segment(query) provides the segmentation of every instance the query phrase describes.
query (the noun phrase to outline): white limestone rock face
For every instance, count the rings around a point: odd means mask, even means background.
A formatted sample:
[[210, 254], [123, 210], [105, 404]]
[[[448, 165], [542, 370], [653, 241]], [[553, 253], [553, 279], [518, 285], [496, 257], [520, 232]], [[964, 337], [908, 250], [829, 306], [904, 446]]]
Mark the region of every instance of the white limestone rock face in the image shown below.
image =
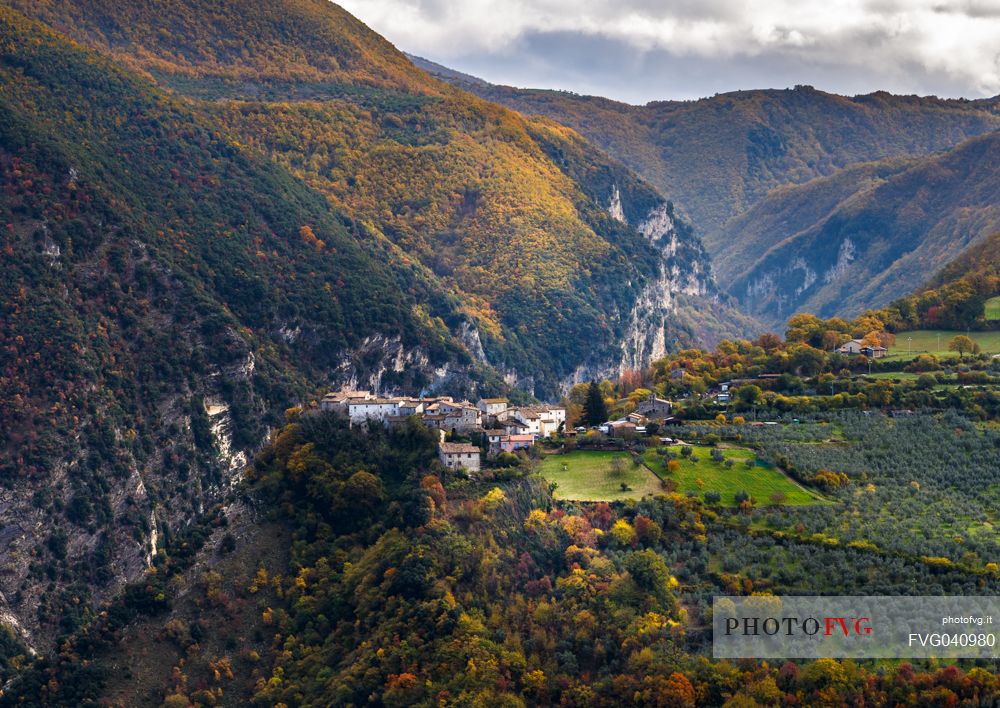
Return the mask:
[[[820, 281], [820, 276], [804, 257], [799, 256], [783, 267], [765, 271], [747, 283], [742, 304], [750, 312], [761, 312], [769, 308], [773, 310], [778, 318], [790, 313], [800, 297]], [[845, 273], [853, 254], [853, 246], [849, 246], [846, 250], [842, 244], [840, 261], [844, 261], [844, 266], [836, 266], [823, 275], [823, 281], [827, 283]], [[829, 274], [838, 268], [842, 271], [833, 277]]]
[[478, 329], [473, 323], [466, 321], [461, 324], [457, 334], [459, 339], [469, 351], [472, 356], [482, 363], [487, 365], [489, 364], [481, 340]]
[[218, 458], [228, 472], [231, 485], [235, 484], [248, 462], [246, 454], [243, 450], [234, 450], [232, 443], [232, 422], [229, 412], [229, 407], [221, 397], [207, 397], [204, 402], [206, 413], [209, 418], [213, 440]]
[[848, 275], [851, 263], [856, 259], [856, 246], [850, 238], [845, 238], [839, 249], [837, 261], [824, 275], [824, 282], [829, 283], [843, 278]]
[[666, 204], [661, 204], [650, 211], [637, 228], [641, 234], [660, 246], [661, 259], [657, 276], [643, 288], [626, 320], [625, 331], [621, 345], [621, 357], [613, 371], [619, 374], [626, 370], [646, 367], [656, 359], [664, 357], [671, 346], [667, 334], [667, 323], [676, 310], [676, 295], [700, 296], [707, 294], [711, 280], [708, 267], [697, 258], [682, 265], [676, 258], [682, 245], [675, 223]]
[[793, 261], [790, 267], [790, 274], [798, 270], [801, 274], [802, 280], [795, 290], [795, 294], [799, 295], [809, 289], [817, 280], [817, 274], [815, 270], [810, 267], [803, 257], [799, 257]]
[[[666, 204], [662, 204], [654, 208], [647, 216], [637, 227], [637, 231], [645, 237], [653, 241], [659, 240], [669, 236], [676, 238], [675, 223], [669, 212]], [[676, 241], [673, 247], [676, 252]]]
[[612, 218], [622, 223], [628, 223], [624, 214], [620, 192], [616, 183], [612, 188], [612, 191], [608, 208], [608, 212]]

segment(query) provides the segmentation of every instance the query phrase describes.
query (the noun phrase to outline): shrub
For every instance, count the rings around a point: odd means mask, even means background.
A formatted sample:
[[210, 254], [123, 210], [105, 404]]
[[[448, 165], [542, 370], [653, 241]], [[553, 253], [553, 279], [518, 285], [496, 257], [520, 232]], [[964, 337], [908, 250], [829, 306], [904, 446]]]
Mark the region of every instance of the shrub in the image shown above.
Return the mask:
[[220, 551], [225, 554], [233, 551], [236, 547], [236, 541], [234, 537], [231, 533], [226, 533], [221, 540], [220, 545]]

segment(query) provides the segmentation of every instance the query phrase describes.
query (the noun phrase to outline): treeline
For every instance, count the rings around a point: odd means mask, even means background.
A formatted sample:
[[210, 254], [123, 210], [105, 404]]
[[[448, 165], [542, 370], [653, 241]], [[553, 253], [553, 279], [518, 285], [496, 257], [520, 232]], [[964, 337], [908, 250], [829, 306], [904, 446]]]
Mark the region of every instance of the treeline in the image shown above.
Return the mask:
[[[813, 413], [826, 411], [882, 409], [958, 409], [984, 420], [1000, 415], [1000, 362], [981, 353], [978, 345], [963, 334], [941, 343], [956, 353], [953, 359], [923, 353], [912, 359], [878, 359], [856, 354], [843, 354], [836, 350], [850, 339], [860, 340], [863, 346], [896, 346], [896, 336], [879, 314], [868, 312], [851, 321], [836, 317], [823, 319], [810, 314], [797, 314], [789, 320], [784, 338], [769, 332], [753, 340], [722, 340], [714, 350], [682, 349], [653, 362], [647, 369], [625, 371], [614, 381], [596, 382], [604, 408], [613, 417], [628, 414], [651, 394], [672, 399], [676, 416], [696, 420], [712, 419], [720, 412], [720, 406], [738, 414], [780, 415], [788, 412]], [[591, 420], [586, 413], [589, 384], [574, 385], [564, 399], [571, 425]], [[720, 404], [715, 396], [727, 382], [729, 399]], [[899, 378], [884, 375], [898, 372]], [[877, 379], [866, 374], [882, 374]]]
[[889, 328], [896, 331], [923, 328], [974, 329], [994, 329], [1000, 326], [1000, 321], [986, 319], [985, 303], [1000, 293], [1000, 232], [971, 247], [958, 258], [940, 271], [926, 287], [909, 296], [895, 301], [887, 307], [877, 311], [875, 315], [883, 319]]
[[[304, 82], [384, 87], [398, 90], [429, 91], [427, 78], [389, 45], [343, 9], [320, 0], [285, 0], [264, 5], [244, 0], [221, 4], [189, 0], [156, 5], [122, 5], [111, 0], [57, 0], [48, 4], [12, 0], [6, 4], [80, 39], [114, 56], [116, 60], [162, 80], [215, 78], [231, 85], [245, 81], [268, 83]], [[131, 45], [134, 51], [122, 50]]]

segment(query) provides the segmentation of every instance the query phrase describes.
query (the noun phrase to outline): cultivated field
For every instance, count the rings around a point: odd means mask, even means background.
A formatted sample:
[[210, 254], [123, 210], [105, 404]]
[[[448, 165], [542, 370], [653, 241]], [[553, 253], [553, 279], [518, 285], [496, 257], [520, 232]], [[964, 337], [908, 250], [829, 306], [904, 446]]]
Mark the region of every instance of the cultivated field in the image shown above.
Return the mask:
[[794, 482], [778, 469], [757, 464], [750, 468], [745, 464], [746, 460], [755, 460], [755, 452], [740, 448], [720, 448], [725, 458], [733, 460], [733, 466], [727, 467], [725, 463], [713, 460], [710, 455], [711, 448], [703, 446], [693, 446], [693, 456], [696, 461], [680, 455], [681, 446], [674, 446], [669, 449], [678, 455], [679, 469], [672, 473], [666, 470], [661, 456], [653, 448], [646, 452], [646, 461], [649, 466], [667, 479], [675, 480], [681, 493], [696, 492], [700, 497], [706, 492], [714, 491], [722, 494], [722, 505], [735, 505], [735, 495], [742, 491], [748, 492], [758, 505], [770, 504], [772, 494], [779, 493], [786, 497], [782, 503], [790, 505], [805, 505], [821, 502], [820, 498]]
[[958, 357], [957, 353], [948, 351], [948, 345], [952, 338], [958, 335], [966, 335], [979, 344], [983, 351], [991, 354], [1000, 353], [1000, 331], [974, 332], [969, 332], [942, 330], [916, 330], [897, 333], [895, 345], [890, 348], [889, 356], [893, 358], [914, 358], [921, 353], [930, 353], [940, 357]]
[[[709, 447], [692, 446], [693, 458], [681, 457], [680, 446], [672, 446], [680, 466], [676, 472], [669, 472], [655, 449], [648, 449], [644, 457], [644, 465], [636, 466], [627, 452], [578, 451], [544, 457], [540, 472], [548, 480], [558, 484], [555, 495], [559, 499], [582, 501], [615, 501], [665, 493], [656, 474], [675, 482], [679, 493], [694, 493], [701, 497], [707, 492], [720, 492], [723, 506], [734, 506], [736, 494], [745, 490], [760, 505], [771, 504], [771, 496], [777, 492], [784, 495], [784, 505], [804, 505], [822, 502], [821, 498], [796, 484], [779, 470], [755, 464], [752, 468], [745, 465], [746, 459], [754, 460], [756, 455], [750, 450], [739, 448], [721, 448], [725, 458], [734, 460], [732, 467], [711, 459]], [[619, 476], [615, 476], [611, 460], [617, 457], [624, 463]], [[621, 489], [622, 481], [629, 487], [629, 492]]]
[[[625, 452], [575, 451], [567, 454], [551, 455], [544, 458], [540, 472], [547, 480], [557, 483], [555, 498], [580, 501], [611, 501], [629, 499], [639, 499], [645, 496], [665, 493], [656, 477], [647, 467], [633, 465], [631, 456]], [[615, 476], [611, 460], [620, 457], [624, 463], [621, 476]], [[624, 482], [631, 491], [623, 491], [620, 486]]]

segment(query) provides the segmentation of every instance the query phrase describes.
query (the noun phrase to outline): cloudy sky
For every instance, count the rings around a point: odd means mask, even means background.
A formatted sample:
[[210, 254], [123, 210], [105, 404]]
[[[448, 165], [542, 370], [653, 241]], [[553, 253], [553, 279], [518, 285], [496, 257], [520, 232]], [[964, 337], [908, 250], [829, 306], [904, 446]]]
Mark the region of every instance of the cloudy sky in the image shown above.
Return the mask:
[[810, 84], [824, 90], [850, 95], [882, 89], [896, 93], [978, 97], [1000, 94], [1000, 0], [339, 0], [340, 4], [402, 49], [493, 82], [525, 87], [557, 88], [640, 103], [651, 100], [696, 98], [733, 90]]

